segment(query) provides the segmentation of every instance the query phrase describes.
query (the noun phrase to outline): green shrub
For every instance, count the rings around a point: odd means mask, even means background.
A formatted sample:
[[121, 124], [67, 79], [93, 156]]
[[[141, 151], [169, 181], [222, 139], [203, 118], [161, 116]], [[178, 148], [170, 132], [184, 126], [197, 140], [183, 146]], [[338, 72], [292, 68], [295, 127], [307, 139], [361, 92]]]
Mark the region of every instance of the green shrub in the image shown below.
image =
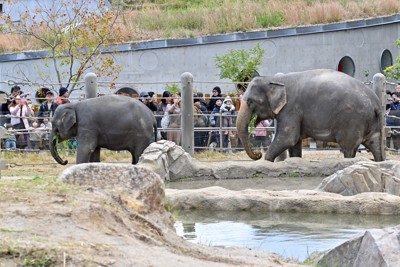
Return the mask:
[[257, 16], [256, 19], [256, 25], [261, 27], [263, 28], [274, 27], [282, 25], [285, 21], [284, 13], [280, 11], [274, 11], [270, 12], [264, 12]]

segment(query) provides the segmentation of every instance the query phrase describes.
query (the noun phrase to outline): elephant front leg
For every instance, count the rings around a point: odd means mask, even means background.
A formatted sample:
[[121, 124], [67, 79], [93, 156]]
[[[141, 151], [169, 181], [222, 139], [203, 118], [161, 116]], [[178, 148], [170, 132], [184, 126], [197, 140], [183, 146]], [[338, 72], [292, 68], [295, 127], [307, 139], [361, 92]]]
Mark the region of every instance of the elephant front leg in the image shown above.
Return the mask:
[[294, 146], [290, 148], [289, 149], [289, 156], [292, 157], [302, 157], [302, 140], [300, 139], [295, 146]]
[[278, 126], [275, 138], [269, 147], [265, 155], [266, 160], [274, 162], [274, 160], [286, 150], [289, 149], [290, 156], [294, 155], [295, 156], [301, 156], [301, 142], [300, 137], [299, 130], [297, 126], [292, 124], [292, 126], [282, 126], [285, 124], [281, 123], [281, 126]]
[[[96, 150], [96, 146], [93, 144], [88, 143], [80, 140], [78, 140], [77, 154], [77, 158], [76, 162], [77, 164], [84, 163], [88, 163], [93, 161], [91, 161], [92, 157], [93, 154]], [[98, 156], [99, 158], [100, 156], [100, 155]], [[95, 158], [96, 156], [93, 156]]]
[[100, 162], [100, 154], [101, 148], [99, 148], [97, 147], [92, 153], [90, 158], [90, 162]]

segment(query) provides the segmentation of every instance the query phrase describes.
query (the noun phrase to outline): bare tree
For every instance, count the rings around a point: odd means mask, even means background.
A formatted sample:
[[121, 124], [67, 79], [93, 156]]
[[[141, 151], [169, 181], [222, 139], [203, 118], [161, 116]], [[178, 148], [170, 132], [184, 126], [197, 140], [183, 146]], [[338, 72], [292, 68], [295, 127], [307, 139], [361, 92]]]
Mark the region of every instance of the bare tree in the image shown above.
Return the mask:
[[48, 52], [45, 58], [45, 69], [36, 69], [43, 81], [52, 81], [52, 77], [56, 77], [56, 82], [70, 89], [71, 93], [76, 88], [77, 82], [81, 81], [85, 73], [90, 69], [100, 77], [108, 77], [112, 87], [121, 70], [121, 66], [116, 63], [112, 55], [112, 45], [122, 41], [117, 26], [117, 22], [120, 11], [118, 7], [108, 4], [108, 0], [86, 0], [34, 1], [10, 0], [7, 1], [11, 8], [18, 7], [18, 21], [6, 12], [1, 15], [4, 22], [3, 33], [15, 34], [29, 36], [40, 43]]

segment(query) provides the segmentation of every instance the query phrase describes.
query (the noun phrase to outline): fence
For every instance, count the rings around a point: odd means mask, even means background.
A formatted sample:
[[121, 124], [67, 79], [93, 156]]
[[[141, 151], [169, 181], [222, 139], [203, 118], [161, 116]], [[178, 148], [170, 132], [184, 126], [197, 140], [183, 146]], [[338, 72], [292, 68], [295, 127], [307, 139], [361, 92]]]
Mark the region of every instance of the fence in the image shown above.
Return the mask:
[[[200, 83], [204, 81], [194, 81], [192, 74], [186, 72], [182, 74], [181, 78], [182, 96], [181, 128], [169, 128], [165, 129], [159, 128], [159, 132], [179, 131], [182, 136], [182, 146], [189, 154], [193, 155], [195, 150], [206, 148], [232, 152], [242, 149], [240, 141], [237, 137], [235, 124], [236, 118], [236, 114], [232, 115], [226, 115], [221, 112], [213, 115], [219, 117], [219, 125], [212, 127], [195, 127], [194, 122], [193, 103], [193, 88], [195, 83]], [[373, 89], [381, 99], [382, 109], [386, 104], [386, 92], [385, 87], [387, 84], [394, 85], [386, 82], [384, 76], [380, 74], [376, 74], [373, 81], [368, 83], [373, 85]], [[86, 98], [96, 97], [97, 93], [97, 88], [98, 82], [95, 74], [90, 73], [85, 76], [85, 92]], [[232, 117], [233, 124], [228, 127], [224, 127], [222, 123], [222, 118], [228, 116]], [[267, 130], [269, 138], [273, 138], [275, 127], [263, 127]], [[7, 135], [6, 129], [0, 127], [0, 138], [4, 139]], [[31, 134], [30, 130], [17, 130], [16, 134]], [[315, 142], [310, 143], [306, 141], [302, 144], [308, 145], [312, 148], [317, 148]], [[397, 130], [390, 131], [383, 129], [386, 135], [391, 133], [396, 136]], [[195, 142], [200, 135], [202, 140], [201, 142]], [[28, 119], [43, 119], [36, 116]], [[48, 134], [49, 130], [43, 130], [44, 135]], [[204, 114], [209, 118], [212, 114]], [[156, 115], [159, 121], [161, 115]], [[239, 98], [232, 97], [235, 101]], [[238, 101], [235, 105], [239, 108]], [[218, 83], [216, 82], [204, 82], [207, 83]], [[1, 117], [8, 117], [2, 114]], [[4, 100], [7, 96], [3, 96]], [[391, 127], [394, 129], [399, 127]]]

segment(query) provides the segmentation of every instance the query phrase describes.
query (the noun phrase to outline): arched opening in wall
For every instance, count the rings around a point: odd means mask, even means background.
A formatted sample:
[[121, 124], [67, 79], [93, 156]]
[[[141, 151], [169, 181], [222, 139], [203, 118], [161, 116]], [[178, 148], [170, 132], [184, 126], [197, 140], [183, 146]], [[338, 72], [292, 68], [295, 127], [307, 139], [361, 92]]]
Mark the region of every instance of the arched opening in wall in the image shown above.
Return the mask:
[[382, 53], [381, 55], [380, 66], [381, 72], [383, 73], [386, 68], [393, 65], [393, 59], [392, 54], [389, 49], [385, 49]]
[[343, 56], [339, 62], [337, 69], [339, 71], [347, 74], [353, 77], [354, 77], [355, 71], [355, 66], [354, 62], [351, 57], [347, 56]]

